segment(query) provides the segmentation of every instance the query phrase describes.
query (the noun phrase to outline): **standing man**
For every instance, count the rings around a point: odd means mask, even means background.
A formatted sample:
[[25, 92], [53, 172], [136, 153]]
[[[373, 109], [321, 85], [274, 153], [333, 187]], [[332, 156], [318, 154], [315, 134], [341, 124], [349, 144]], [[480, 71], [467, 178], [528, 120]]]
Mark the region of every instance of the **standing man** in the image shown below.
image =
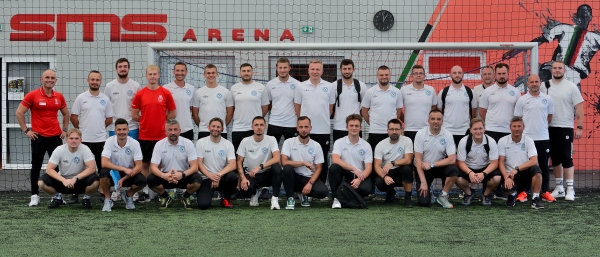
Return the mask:
[[409, 208], [413, 208], [412, 194], [413, 174], [412, 170], [413, 152], [413, 142], [407, 137], [401, 135], [402, 129], [401, 122], [397, 119], [393, 119], [388, 122], [388, 132], [389, 138], [383, 140], [377, 144], [374, 154], [374, 169], [378, 176], [375, 179], [378, 190], [386, 193], [385, 203], [389, 204], [393, 203], [393, 199], [396, 193], [393, 187], [403, 186], [405, 193], [405, 207]]
[[482, 95], [484, 90], [489, 87], [493, 85], [495, 81], [494, 76], [494, 68], [488, 65], [484, 66], [481, 70], [481, 74], [482, 84], [478, 85], [473, 88], [474, 97], [477, 104], [475, 105], [477, 109], [476, 110], [476, 116], [480, 118], [479, 109], [479, 104], [481, 96]]
[[[131, 116], [133, 120], [139, 122], [140, 129], [139, 134], [139, 141], [143, 156], [142, 165], [142, 174], [148, 178], [149, 173], [150, 163], [154, 147], [158, 141], [164, 139], [166, 136], [164, 123], [169, 119], [173, 119], [176, 115], [176, 107], [172, 96], [170, 92], [158, 84], [158, 80], [160, 76], [160, 68], [155, 65], [149, 65], [146, 69], [146, 77], [148, 81], [148, 85], [138, 92], [135, 96], [132, 102]], [[144, 194], [138, 198], [139, 202], [150, 200], [146, 187]]]
[[272, 187], [273, 191], [273, 195], [271, 199], [271, 210], [280, 210], [278, 199], [282, 182], [282, 169], [280, 163], [280, 154], [277, 140], [273, 137], [264, 135], [266, 124], [265, 120], [262, 116], [258, 116], [253, 119], [252, 124], [254, 135], [243, 139], [237, 151], [237, 168], [240, 179], [240, 187], [242, 191], [249, 192], [252, 196], [250, 202], [250, 206], [258, 206], [259, 189], [263, 187]]
[[210, 135], [209, 129], [209, 122], [212, 118], [217, 117], [225, 121], [224, 131], [221, 136], [226, 139], [227, 137], [226, 125], [232, 120], [234, 108], [232, 96], [229, 90], [217, 83], [217, 78], [218, 74], [217, 67], [213, 64], [207, 64], [204, 70], [204, 76], [206, 81], [206, 85], [196, 90], [193, 101], [192, 108], [192, 116], [196, 124], [199, 128], [198, 139], [205, 137]]
[[300, 82], [289, 75], [291, 68], [290, 62], [287, 58], [283, 57], [278, 59], [276, 66], [277, 72], [277, 77], [268, 82], [266, 85], [268, 96], [270, 103], [269, 107], [270, 111], [267, 135], [275, 137], [276, 138], [278, 145], [283, 135], [284, 141], [297, 135], [296, 126], [296, 122], [297, 118], [294, 103], [294, 98], [296, 90], [300, 85]]
[[508, 198], [506, 205], [510, 207], [515, 205], [516, 192], [524, 191], [527, 187], [531, 186], [533, 192], [531, 208], [541, 209], [545, 208], [539, 196], [542, 182], [541, 170], [537, 165], [538, 161], [537, 154], [533, 140], [523, 134], [524, 123], [522, 117], [512, 117], [510, 124], [511, 134], [500, 139], [498, 143], [499, 155], [499, 168], [503, 178], [502, 189], [508, 193]]
[[56, 208], [64, 203], [61, 193], [76, 194], [85, 193], [82, 202], [83, 209], [91, 209], [91, 195], [97, 191], [98, 187], [98, 177], [95, 171], [95, 163], [93, 154], [87, 146], [81, 144], [81, 130], [73, 128], [66, 133], [68, 136], [65, 144], [57, 147], [50, 157], [46, 169], [46, 173], [39, 178], [38, 185], [43, 191], [52, 196], [52, 200], [48, 208]]
[[349, 183], [355, 191], [364, 197], [371, 193], [372, 182], [369, 176], [372, 172], [373, 154], [369, 144], [358, 135], [362, 128], [362, 117], [357, 114], [350, 114], [346, 119], [348, 135], [335, 141], [332, 154], [332, 164], [329, 171], [329, 178], [333, 200], [332, 208], [337, 209], [341, 208], [341, 204], [337, 198], [337, 191], [343, 180]]
[[[541, 198], [545, 201], [552, 202], [556, 201], [549, 191], [549, 179], [548, 154], [550, 150], [550, 140], [549, 136], [548, 125], [552, 120], [554, 109], [554, 104], [552, 98], [546, 94], [540, 92], [540, 79], [538, 75], [533, 74], [529, 76], [527, 85], [529, 90], [527, 94], [523, 95], [517, 102], [515, 108], [514, 115], [523, 118], [525, 128], [523, 133], [534, 141], [542, 176]], [[518, 192], [517, 201], [523, 201], [527, 199], [527, 194], [524, 192]]]
[[415, 160], [415, 164], [417, 172], [416, 178], [417, 178], [418, 197], [419, 205], [427, 207], [432, 201], [432, 193], [429, 188], [435, 178], [440, 178], [445, 181], [441, 194], [436, 201], [445, 208], [454, 208], [448, 199], [448, 193], [456, 181], [460, 170], [455, 166], [456, 158], [456, 148], [454, 144], [452, 134], [447, 130], [442, 127], [443, 120], [441, 111], [437, 110], [430, 110], [429, 117], [429, 126], [424, 128], [417, 132], [414, 144]]
[[181, 136], [192, 141], [194, 140], [191, 107], [195, 88], [190, 84], [186, 83], [185, 79], [188, 73], [187, 66], [184, 62], [178, 62], [174, 65], [173, 72], [175, 77], [174, 81], [163, 86], [171, 93], [175, 103], [177, 111], [176, 119], [179, 123], [181, 127]]
[[402, 101], [404, 107], [400, 119], [405, 123], [404, 131], [404, 135], [410, 138], [413, 143], [415, 138], [417, 132], [423, 128], [428, 126], [428, 114], [431, 110], [436, 109], [438, 102], [434, 88], [428, 85], [424, 84], [425, 70], [423, 66], [419, 65], [414, 65], [412, 69], [412, 83], [404, 86], [400, 90]]
[[469, 129], [469, 121], [475, 116], [476, 102], [472, 90], [463, 84], [462, 85], [463, 76], [464, 76], [462, 68], [459, 66], [455, 66], [451, 69], [450, 76], [452, 81], [451, 85], [444, 88], [438, 95], [437, 108], [441, 110], [443, 114], [443, 127], [452, 133], [455, 144], [457, 144], [467, 133]]
[[196, 149], [198, 160], [198, 166], [202, 176], [201, 186], [197, 193], [197, 203], [200, 209], [208, 209], [211, 205], [212, 198], [215, 191], [223, 191], [223, 198], [220, 204], [226, 208], [233, 208], [231, 196], [238, 184], [238, 177], [236, 173], [236, 163], [235, 152], [232, 143], [221, 136], [224, 124], [220, 118], [214, 117], [209, 122], [210, 136], [199, 139], [196, 144]]
[[181, 129], [177, 120], [173, 119], [166, 120], [166, 129], [167, 137], [157, 142], [153, 151], [150, 170], [152, 174], [148, 176], [147, 182], [149, 187], [161, 197], [160, 204], [160, 208], [165, 209], [171, 204], [173, 200], [165, 189], [182, 188], [186, 189], [184, 193], [181, 201], [185, 209], [191, 209], [192, 205], [190, 196], [200, 188], [201, 177], [198, 171], [197, 156], [194, 145], [192, 141], [180, 136]]
[[498, 63], [495, 67], [495, 71], [496, 83], [490, 87], [486, 88], [480, 98], [479, 107], [480, 117], [485, 120], [486, 128], [486, 134], [490, 136], [496, 141], [505, 136], [510, 134], [509, 123], [514, 114], [514, 108], [518, 99], [521, 95], [519, 91], [508, 83], [508, 78], [509, 66], [504, 63]]
[[243, 138], [253, 135], [252, 124], [252, 119], [257, 116], [264, 116], [268, 113], [269, 98], [265, 86], [252, 80], [253, 72], [253, 68], [249, 63], [245, 63], [240, 66], [240, 74], [242, 81], [233, 85], [231, 88], [231, 92], [234, 105], [232, 142], [235, 150], [237, 149]]
[[[131, 187], [128, 191], [121, 193], [121, 198], [126, 202], [126, 209], [135, 209], [133, 195], [140, 190], [146, 185], [146, 177], [141, 174], [142, 166], [142, 152], [138, 141], [128, 136], [128, 125], [126, 119], [120, 118], [115, 121], [115, 128], [116, 136], [112, 136], [107, 139], [102, 152], [102, 168], [99, 172], [100, 182], [100, 187], [104, 197], [104, 205], [102, 211], [110, 212], [113, 205], [110, 195], [110, 187], [114, 186], [119, 188], [124, 187]], [[110, 171], [118, 172], [120, 178], [115, 185]]]
[[300, 192], [301, 207], [310, 207], [308, 196], [315, 198], [321, 199], [327, 196], [329, 191], [327, 187], [323, 181], [319, 179], [324, 161], [323, 153], [319, 144], [310, 138], [310, 133], [312, 128], [310, 118], [303, 116], [299, 116], [297, 123], [298, 136], [293, 138], [287, 139], [282, 146], [283, 184], [287, 199], [286, 209], [293, 210], [295, 206], [294, 192]]
[[[119, 58], [116, 62], [116, 69], [118, 77], [114, 80], [106, 84], [104, 95], [108, 96], [112, 104], [115, 115], [114, 119], [123, 118], [129, 123], [129, 136], [138, 141], [139, 131], [139, 121], [134, 121], [131, 115], [131, 108], [132, 101], [137, 92], [141, 89], [141, 85], [137, 82], [129, 78], [128, 75], [130, 68], [130, 62], [125, 58]], [[108, 125], [109, 136], [115, 136], [115, 131], [114, 124]]]
[[460, 171], [461, 171], [456, 183], [459, 188], [465, 193], [462, 204], [465, 205], [470, 205], [475, 196], [474, 188], [470, 187], [469, 183], [474, 184], [482, 183], [484, 189], [483, 194], [483, 206], [490, 206], [492, 203], [492, 193], [501, 184], [501, 174], [498, 168], [498, 147], [496, 142], [490, 137], [485, 134], [485, 130], [484, 121], [480, 118], [473, 118], [470, 123], [470, 134], [464, 137], [459, 141], [457, 149], [457, 165]]
[[309, 80], [302, 82], [299, 89], [296, 91], [294, 99], [296, 112], [297, 117], [304, 116], [309, 117], [315, 126], [311, 133], [310, 137], [320, 145], [324, 158], [323, 168], [319, 178], [324, 184], [327, 176], [331, 131], [330, 119], [335, 101], [335, 93], [331, 84], [321, 78], [323, 71], [323, 66], [322, 61], [315, 59], [310, 62], [308, 71], [310, 76]]
[[[355, 70], [354, 63], [351, 59], [343, 59], [340, 65], [340, 71], [342, 75], [342, 79], [337, 80], [334, 84], [336, 92], [335, 91], [336, 101], [334, 107], [335, 108], [333, 126], [333, 140], [334, 142], [343, 137], [348, 135], [346, 120], [347, 117], [352, 114], [361, 114], [361, 103], [368, 89], [364, 83], [352, 77]], [[362, 130], [358, 133], [362, 138]]]
[[[112, 103], [107, 95], [99, 91], [102, 80], [100, 72], [93, 70], [88, 75], [87, 81], [89, 85], [89, 90], [79, 95], [73, 104], [70, 118], [71, 122], [75, 128], [81, 129], [82, 133], [82, 143], [90, 148], [94, 155], [98, 173], [102, 168], [102, 152], [104, 147], [104, 143], [106, 139], [106, 127], [113, 123], [113, 117], [115, 114], [112, 107]], [[75, 204], [78, 200], [77, 195], [72, 195], [69, 204]]]
[[[31, 141], [31, 168], [30, 172], [31, 192], [31, 198], [29, 206], [37, 206], [39, 203], [39, 194], [38, 180], [40, 176], [40, 172], [46, 152], [51, 156], [55, 148], [62, 145], [62, 139], [65, 138], [67, 129], [69, 122], [69, 114], [67, 105], [63, 95], [60, 92], [53, 90], [57, 80], [56, 72], [50, 70], [45, 70], [41, 77], [41, 87], [28, 93], [23, 99], [17, 109], [15, 114], [20, 127], [23, 132]], [[25, 117], [25, 113], [31, 109], [31, 122], [32, 128], [27, 128]], [[60, 110], [62, 117], [62, 130], [56, 113]]]
[[[553, 197], [565, 197], [565, 200], [574, 201], [575, 192], [573, 187], [574, 179], [574, 167], [572, 159], [572, 148], [573, 138], [578, 139], [582, 138], [583, 130], [584, 115], [583, 106], [583, 99], [580, 92], [575, 84], [565, 79], [565, 64], [560, 61], [555, 61], [552, 65], [552, 80], [546, 82], [541, 91], [549, 95], [553, 100], [555, 108], [555, 112], [549, 125], [550, 151], [555, 179], [556, 186], [552, 194]], [[577, 117], [577, 127], [574, 133], [573, 125]], [[566, 195], [563, 184], [563, 177], [567, 185]]]

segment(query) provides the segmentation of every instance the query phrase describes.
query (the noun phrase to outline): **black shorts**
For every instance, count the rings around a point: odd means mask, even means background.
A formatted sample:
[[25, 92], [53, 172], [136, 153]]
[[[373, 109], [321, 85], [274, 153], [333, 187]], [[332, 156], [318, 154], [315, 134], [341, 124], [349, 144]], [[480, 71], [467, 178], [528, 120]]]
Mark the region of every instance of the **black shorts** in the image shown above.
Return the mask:
[[163, 179], [156, 176], [153, 175], [155, 174], [150, 174], [147, 179], [147, 183], [149, 188], [155, 188], [161, 185], [165, 188], [163, 189], [183, 188], [183, 189], [187, 188], [187, 185], [190, 184], [196, 183], [200, 184], [202, 180], [202, 178], [200, 174], [196, 172], [193, 175], [187, 176], [183, 179], [179, 181], [175, 184], [176, 183], [171, 183]]
[[404, 136], [405, 136], [411, 139], [411, 143], [412, 141], [414, 145], [414, 142], [416, 135], [418, 131], [404, 131]]
[[270, 124], [269, 123], [267, 131], [267, 135], [275, 137], [279, 145], [282, 135], [284, 138], [284, 140], [297, 136], [297, 131], [296, 127], [283, 127]]
[[40, 179], [46, 186], [54, 188], [58, 193], [69, 194], [81, 194], [85, 193], [85, 188], [91, 185], [95, 182], [99, 180], [98, 175], [94, 174], [81, 179], [76, 182], [73, 189], [66, 188], [63, 183], [51, 177], [47, 174], [43, 174]]
[[181, 132], [180, 135], [180, 136], [185, 138], [188, 139], [193, 142], [194, 140], [194, 136], [193, 129], [191, 130], [189, 130], [185, 132]]
[[550, 156], [552, 160], [552, 165], [555, 166], [562, 165], [563, 168], [569, 168], [573, 167], [572, 156], [572, 148], [574, 133], [573, 129], [571, 128], [549, 127], [550, 147]]
[[515, 190], [519, 192], [526, 190], [530, 186], [532, 182], [532, 178], [537, 174], [540, 173], [541, 175], [541, 170], [538, 166], [534, 166], [526, 170], [522, 170], [515, 175], [513, 188], [509, 189], [505, 187], [504, 179], [502, 179], [501, 186], [503, 190], [503, 191], [507, 192]]
[[503, 137], [511, 134], [509, 133], [500, 132], [488, 131], [486, 129], [485, 134], [491, 137], [497, 142]]
[[[139, 173], [134, 176], [128, 179], [124, 180], [122, 186], [125, 187], [130, 187], [133, 185], [135, 185], [139, 187], [143, 187], [146, 185], [146, 181], [147, 181], [146, 177], [140, 173]], [[110, 174], [110, 169], [103, 168], [99, 173], [99, 177], [100, 179], [104, 178], [108, 178], [110, 182], [111, 186], [114, 186], [114, 182], [112, 177]], [[121, 177], [122, 177], [126, 176], [126, 172], [118, 171]]]
[[[451, 165], [440, 167], [435, 167], [432, 169], [425, 171], [424, 172], [427, 181], [427, 185], [430, 186], [435, 178], [441, 178], [443, 182], [447, 177], [450, 177], [459, 176], [459, 171], [456, 165], [452, 164]], [[420, 178], [418, 174], [419, 173], [415, 171], [415, 178], [417, 182], [417, 188], [419, 188], [421, 183]]]
[[[482, 182], [483, 185], [486, 186], [488, 181], [495, 176], [501, 176], [501, 172], [497, 169], [493, 171], [484, 176], [484, 178]], [[469, 176], [467, 173], [461, 171], [460, 173], [460, 177], [466, 180], [470, 183], [471, 183]], [[471, 170], [475, 173], [482, 173], [487, 167], [484, 168], [475, 170]]]
[[139, 142], [143, 157], [142, 162], [150, 162], [152, 157], [154, 147], [158, 141], [150, 140], [139, 140]]

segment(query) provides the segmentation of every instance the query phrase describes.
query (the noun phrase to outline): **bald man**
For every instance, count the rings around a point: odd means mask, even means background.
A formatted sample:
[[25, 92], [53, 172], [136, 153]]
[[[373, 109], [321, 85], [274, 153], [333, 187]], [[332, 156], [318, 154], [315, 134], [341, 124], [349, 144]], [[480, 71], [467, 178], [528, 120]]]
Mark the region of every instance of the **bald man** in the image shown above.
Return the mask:
[[451, 85], [446, 87], [439, 92], [437, 104], [439, 110], [441, 110], [443, 114], [443, 128], [451, 132], [453, 136], [456, 145], [466, 134], [469, 129], [470, 120], [476, 115], [475, 112], [477, 107], [476, 100], [473, 96], [473, 92], [469, 87], [465, 86], [462, 82], [464, 74], [463, 69], [459, 66], [453, 66], [450, 72], [450, 76], [452, 81]]
[[[528, 93], [519, 98], [515, 106], [514, 116], [522, 117], [524, 122], [525, 127], [523, 133], [534, 140], [535, 147], [537, 151], [538, 160], [538, 164], [541, 169], [542, 175], [541, 197], [543, 201], [552, 202], [556, 201], [549, 191], [549, 178], [548, 155], [550, 146], [550, 142], [548, 126], [552, 119], [554, 111], [554, 103], [552, 98], [548, 95], [540, 91], [540, 86], [541, 82], [538, 75], [530, 75], [527, 83], [528, 89]], [[523, 202], [527, 200], [527, 196], [526, 192], [518, 192], [517, 201]]]
[[[55, 72], [51, 70], [45, 70], [41, 77], [41, 87], [28, 93], [23, 99], [17, 109], [15, 114], [20, 127], [23, 132], [31, 141], [31, 161], [32, 167], [30, 172], [31, 190], [31, 200], [28, 206], [37, 206], [39, 203], [39, 189], [38, 182], [42, 165], [46, 152], [51, 156], [55, 148], [63, 144], [62, 139], [65, 138], [67, 129], [69, 124], [69, 111], [64, 96], [53, 89], [57, 81], [57, 76]], [[31, 128], [28, 129], [25, 118], [25, 113], [31, 109]], [[60, 109], [62, 116], [62, 130], [58, 118], [57, 113]]]

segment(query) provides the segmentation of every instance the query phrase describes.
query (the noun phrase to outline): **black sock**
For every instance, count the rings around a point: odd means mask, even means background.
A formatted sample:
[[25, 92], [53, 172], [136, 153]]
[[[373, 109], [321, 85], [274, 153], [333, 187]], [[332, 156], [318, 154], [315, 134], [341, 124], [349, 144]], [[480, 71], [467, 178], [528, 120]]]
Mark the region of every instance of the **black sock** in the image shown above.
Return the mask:
[[185, 191], [183, 195], [183, 198], [188, 198], [192, 195], [186, 191]]
[[169, 197], [169, 193], [165, 190], [163, 194], [161, 194], [161, 198], [165, 198]]
[[412, 195], [412, 191], [405, 191], [405, 199], [410, 199]]

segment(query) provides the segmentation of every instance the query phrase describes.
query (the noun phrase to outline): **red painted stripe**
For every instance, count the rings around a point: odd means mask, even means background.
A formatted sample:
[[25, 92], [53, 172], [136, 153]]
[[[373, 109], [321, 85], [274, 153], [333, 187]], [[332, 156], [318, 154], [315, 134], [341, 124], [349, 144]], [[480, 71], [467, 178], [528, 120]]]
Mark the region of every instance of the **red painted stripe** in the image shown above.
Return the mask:
[[566, 65], [573, 66], [574, 66], [574, 64], [580, 51], [580, 49], [582, 45], [586, 35], [588, 31], [584, 29], [579, 37], [576, 47], [574, 50], [572, 57], [571, 56], [569, 63]]
[[452, 67], [456, 65], [461, 66], [464, 71], [472, 71], [468, 74], [479, 74], [479, 69], [481, 65], [481, 61], [479, 56], [467, 56], [469, 57], [461, 56], [451, 56], [447, 57], [429, 57], [428, 64], [428, 74], [449, 74]]

